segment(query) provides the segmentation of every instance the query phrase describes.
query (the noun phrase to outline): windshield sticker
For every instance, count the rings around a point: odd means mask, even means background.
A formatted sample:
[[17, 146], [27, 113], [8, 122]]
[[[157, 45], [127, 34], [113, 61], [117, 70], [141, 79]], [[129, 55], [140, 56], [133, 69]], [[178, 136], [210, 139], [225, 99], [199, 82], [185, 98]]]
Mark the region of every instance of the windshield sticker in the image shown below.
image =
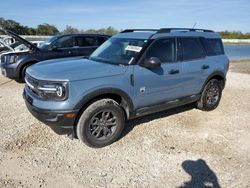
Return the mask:
[[125, 50], [129, 51], [140, 52], [142, 48], [143, 47], [137, 46], [128, 45], [125, 49]]

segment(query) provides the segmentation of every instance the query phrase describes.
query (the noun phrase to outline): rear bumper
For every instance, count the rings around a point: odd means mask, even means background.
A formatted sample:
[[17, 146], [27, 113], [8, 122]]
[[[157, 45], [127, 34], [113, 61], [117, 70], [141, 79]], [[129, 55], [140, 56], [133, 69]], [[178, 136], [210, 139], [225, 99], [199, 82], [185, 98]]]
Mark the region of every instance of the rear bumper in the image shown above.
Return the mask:
[[17, 69], [17, 65], [15, 64], [5, 63], [1, 63], [1, 72], [3, 76], [4, 74], [4, 76], [12, 79], [16, 79], [20, 77], [19, 76]]
[[[60, 135], [65, 134], [69, 134], [73, 131], [77, 114], [78, 114], [78, 110], [64, 111], [60, 111], [46, 110], [36, 107], [32, 105], [32, 98], [25, 93], [25, 90], [23, 93], [23, 97], [25, 101], [27, 107], [30, 113], [37, 119], [47, 125], [56, 133]], [[70, 113], [74, 113], [75, 115], [74, 117], [68, 118], [66, 115]]]

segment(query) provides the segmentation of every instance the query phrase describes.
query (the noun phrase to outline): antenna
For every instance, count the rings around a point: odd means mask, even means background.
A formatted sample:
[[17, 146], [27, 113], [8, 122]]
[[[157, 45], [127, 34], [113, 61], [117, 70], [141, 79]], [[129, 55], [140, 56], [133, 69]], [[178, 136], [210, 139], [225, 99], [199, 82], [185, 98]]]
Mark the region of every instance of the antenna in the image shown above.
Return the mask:
[[192, 28], [193, 29], [194, 29], [197, 23], [195, 22]]

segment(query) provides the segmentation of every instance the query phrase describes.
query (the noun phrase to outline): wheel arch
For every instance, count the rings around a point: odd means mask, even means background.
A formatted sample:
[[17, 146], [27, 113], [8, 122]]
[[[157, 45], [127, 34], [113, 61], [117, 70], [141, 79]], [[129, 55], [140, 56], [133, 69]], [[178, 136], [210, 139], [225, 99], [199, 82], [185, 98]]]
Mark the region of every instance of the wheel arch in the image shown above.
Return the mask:
[[19, 77], [20, 78], [22, 78], [22, 73], [23, 69], [27, 66], [30, 66], [38, 62], [39, 62], [39, 60], [33, 59], [26, 61], [20, 64], [18, 69]]
[[128, 94], [123, 91], [119, 89], [113, 88], [107, 88], [103, 89], [99, 89], [90, 93], [86, 95], [76, 104], [75, 109], [80, 109], [80, 110], [76, 119], [76, 121], [77, 121], [82, 113], [87, 107], [90, 104], [97, 100], [105, 98], [110, 98], [114, 100], [121, 106], [125, 113], [127, 119], [129, 119], [132, 115], [134, 107], [133, 103], [131, 99]]
[[226, 80], [225, 74], [224, 73], [220, 71], [217, 71], [215, 72], [208, 76], [208, 77], [204, 83], [202, 88], [200, 92], [201, 93], [208, 82], [212, 79], [216, 79], [220, 81], [222, 89], [224, 89]]

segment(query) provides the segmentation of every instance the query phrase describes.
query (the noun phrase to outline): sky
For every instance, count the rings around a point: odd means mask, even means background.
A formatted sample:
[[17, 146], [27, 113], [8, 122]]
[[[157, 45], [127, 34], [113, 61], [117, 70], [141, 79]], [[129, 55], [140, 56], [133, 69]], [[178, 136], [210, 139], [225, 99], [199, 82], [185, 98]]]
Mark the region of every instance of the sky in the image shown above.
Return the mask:
[[111, 26], [117, 29], [136, 28], [148, 28], [179, 27], [192, 27], [196, 22], [196, 28], [211, 29], [217, 31], [225, 31], [223, 30], [235, 31], [250, 32], [250, 0], [0, 0], [0, 17], [7, 19], [12, 19], [19, 22], [24, 25], [35, 27], [40, 24], [47, 23], [57, 26], [59, 30], [63, 30], [68, 25], [81, 29], [88, 29], [92, 28], [96, 29]]

